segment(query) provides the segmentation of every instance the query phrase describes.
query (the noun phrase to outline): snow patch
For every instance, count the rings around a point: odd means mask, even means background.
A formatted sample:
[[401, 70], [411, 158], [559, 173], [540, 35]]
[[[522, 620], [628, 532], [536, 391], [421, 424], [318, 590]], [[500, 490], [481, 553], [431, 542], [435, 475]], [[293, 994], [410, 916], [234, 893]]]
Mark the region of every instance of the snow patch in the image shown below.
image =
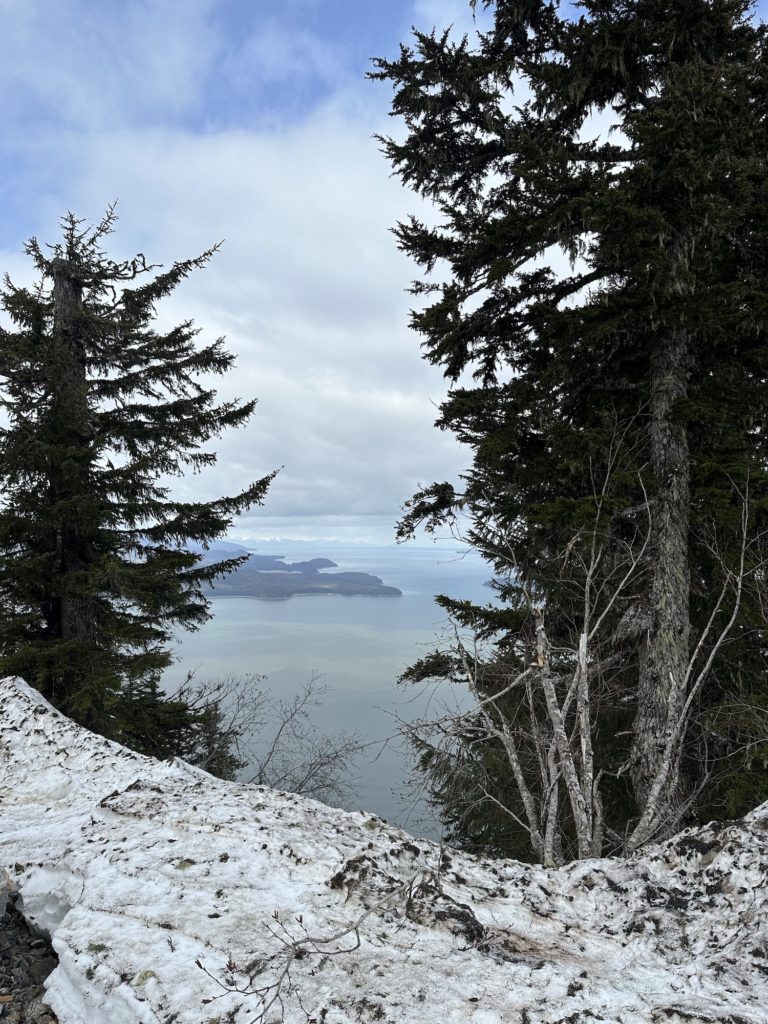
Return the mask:
[[76, 902], [82, 892], [83, 884], [82, 879], [67, 871], [41, 865], [31, 877], [20, 896], [17, 906], [29, 924], [35, 929], [43, 933], [50, 939]]
[[739, 821], [690, 830], [629, 860], [594, 860], [551, 871], [514, 862], [483, 860], [415, 838], [373, 816], [347, 813], [286, 793], [222, 782], [178, 760], [167, 764], [139, 756], [73, 725], [20, 681], [2, 680], [0, 695], [0, 880], [20, 893], [27, 918], [51, 935], [60, 963], [47, 982], [47, 999], [62, 1024], [255, 1024], [357, 1024], [361, 1022], [465, 1024], [766, 1024], [768, 1000], [768, 804]]

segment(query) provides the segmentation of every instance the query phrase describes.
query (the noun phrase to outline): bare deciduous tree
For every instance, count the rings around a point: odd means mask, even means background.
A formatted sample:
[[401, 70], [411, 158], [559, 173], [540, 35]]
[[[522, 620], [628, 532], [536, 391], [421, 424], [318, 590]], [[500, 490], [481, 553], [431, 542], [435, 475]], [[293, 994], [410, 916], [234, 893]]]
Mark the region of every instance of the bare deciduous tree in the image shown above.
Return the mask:
[[263, 687], [263, 677], [228, 675], [219, 680], [197, 683], [191, 672], [170, 699], [181, 699], [195, 710], [214, 708], [216, 713], [209, 733], [201, 733], [197, 747], [189, 752], [187, 760], [209, 771], [221, 760], [222, 752], [229, 752], [235, 769], [244, 781], [287, 791], [326, 801], [336, 800], [349, 791], [355, 758], [361, 749], [360, 736], [342, 730], [329, 734], [322, 733], [312, 723], [312, 711], [321, 704], [325, 688], [314, 674], [298, 693], [288, 698], [277, 698]]
[[[609, 456], [606, 478], [594, 492], [595, 512], [592, 530], [572, 538], [561, 558], [562, 571], [578, 590], [580, 618], [573, 621], [568, 645], [552, 648], [547, 632], [546, 603], [523, 587], [529, 613], [530, 630], [510, 643], [517, 656], [503, 661], [475, 632], [456, 628], [446, 656], [432, 663], [443, 670], [431, 673], [428, 658], [423, 672], [404, 676], [413, 679], [440, 674], [464, 682], [472, 699], [467, 709], [400, 725], [425, 760], [438, 758], [466, 780], [467, 754], [472, 762], [472, 798], [492, 804], [527, 833], [536, 860], [554, 866], [571, 858], [597, 857], [608, 850], [630, 853], [653, 840], [669, 835], [678, 827], [708, 775], [704, 765], [694, 792], [683, 792], [682, 763], [686, 739], [705, 682], [737, 622], [745, 585], [762, 586], [764, 579], [763, 535], [750, 536], [749, 486], [736, 490], [741, 506], [741, 530], [735, 563], [727, 564], [712, 536], [709, 547], [720, 570], [720, 587], [705, 626], [691, 644], [687, 663], [678, 675], [669, 674], [667, 714], [652, 738], [638, 735], [637, 724], [645, 722], [640, 693], [621, 694], [612, 681], [622, 666], [622, 640], [639, 616], [636, 593], [643, 591], [642, 577], [648, 574], [654, 510], [648, 498], [632, 513], [634, 528], [629, 535], [618, 539], [603, 514], [614, 458]], [[632, 700], [635, 726], [632, 745], [620, 764], [599, 764], [595, 754], [595, 735], [602, 703], [619, 700]], [[606, 823], [602, 789], [607, 777], [634, 773], [640, 758], [647, 778], [635, 815], [621, 833]], [[506, 782], [517, 798], [506, 802], [489, 779], [483, 778], [482, 757], [471, 758], [472, 749], [487, 749], [490, 743], [500, 752]], [[510, 573], [516, 572], [513, 539], [496, 526], [495, 550], [507, 549]], [[751, 743], [768, 749], [766, 734]], [[658, 754], [649, 758], [649, 746]]]

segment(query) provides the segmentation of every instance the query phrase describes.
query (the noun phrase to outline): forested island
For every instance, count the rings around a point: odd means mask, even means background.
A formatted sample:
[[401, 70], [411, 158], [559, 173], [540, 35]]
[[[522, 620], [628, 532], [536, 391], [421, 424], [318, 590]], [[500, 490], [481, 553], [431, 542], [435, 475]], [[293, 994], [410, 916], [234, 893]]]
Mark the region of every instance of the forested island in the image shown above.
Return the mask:
[[363, 572], [325, 572], [321, 570], [337, 568], [337, 564], [326, 558], [314, 558], [310, 560], [288, 563], [283, 555], [258, 555], [238, 546], [219, 544], [211, 547], [203, 558], [209, 562], [248, 554], [248, 560], [226, 576], [210, 584], [212, 597], [248, 597], [264, 600], [284, 600], [297, 595], [340, 594], [346, 596], [362, 595], [396, 597], [403, 595], [398, 588], [387, 585], [377, 576]]

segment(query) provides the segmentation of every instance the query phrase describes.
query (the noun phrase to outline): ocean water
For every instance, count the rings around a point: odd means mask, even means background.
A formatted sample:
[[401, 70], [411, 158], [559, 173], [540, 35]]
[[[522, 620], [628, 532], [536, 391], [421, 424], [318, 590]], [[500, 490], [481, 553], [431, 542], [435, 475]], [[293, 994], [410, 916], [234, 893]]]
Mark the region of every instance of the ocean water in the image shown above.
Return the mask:
[[287, 561], [326, 556], [338, 564], [339, 570], [367, 571], [403, 591], [402, 598], [328, 595], [298, 597], [273, 602], [244, 598], [217, 598], [212, 603], [213, 619], [197, 632], [178, 636], [177, 662], [165, 678], [170, 688], [194, 668], [199, 679], [214, 679], [231, 673], [264, 675], [262, 686], [278, 696], [287, 697], [299, 691], [312, 676], [318, 676], [326, 691], [311, 720], [317, 729], [328, 734], [340, 729], [358, 732], [368, 745], [360, 757], [351, 789], [341, 804], [348, 809], [367, 810], [424, 835], [439, 836], [439, 825], [414, 788], [406, 785], [410, 773], [402, 740], [398, 737], [396, 717], [408, 719], [436, 711], [443, 699], [450, 705], [462, 699], [456, 687], [443, 685], [437, 694], [433, 688], [397, 685], [396, 678], [407, 666], [439, 644], [447, 628], [446, 615], [433, 600], [436, 593], [486, 602], [491, 594], [485, 585], [490, 569], [477, 555], [445, 548], [396, 545], [384, 547], [296, 543], [259, 545], [258, 553], [286, 555]]

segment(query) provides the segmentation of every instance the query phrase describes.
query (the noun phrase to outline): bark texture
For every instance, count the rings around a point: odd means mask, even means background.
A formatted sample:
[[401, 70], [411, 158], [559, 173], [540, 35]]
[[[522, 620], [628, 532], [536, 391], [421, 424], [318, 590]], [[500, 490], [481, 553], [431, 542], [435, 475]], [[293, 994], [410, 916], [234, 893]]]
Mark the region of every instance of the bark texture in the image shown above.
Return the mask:
[[[689, 657], [690, 627], [689, 601], [690, 575], [688, 551], [690, 507], [690, 458], [686, 425], [675, 417], [675, 407], [688, 393], [688, 357], [686, 333], [680, 329], [654, 356], [651, 369], [650, 426], [651, 463], [657, 484], [653, 513], [652, 563], [649, 594], [650, 622], [640, 653], [640, 670], [638, 704], [633, 751], [633, 785], [639, 805], [646, 806], [662, 763], [665, 745], [681, 714], [685, 699], [685, 680]], [[680, 786], [680, 760], [676, 756], [658, 798], [661, 817], [678, 802]]]

